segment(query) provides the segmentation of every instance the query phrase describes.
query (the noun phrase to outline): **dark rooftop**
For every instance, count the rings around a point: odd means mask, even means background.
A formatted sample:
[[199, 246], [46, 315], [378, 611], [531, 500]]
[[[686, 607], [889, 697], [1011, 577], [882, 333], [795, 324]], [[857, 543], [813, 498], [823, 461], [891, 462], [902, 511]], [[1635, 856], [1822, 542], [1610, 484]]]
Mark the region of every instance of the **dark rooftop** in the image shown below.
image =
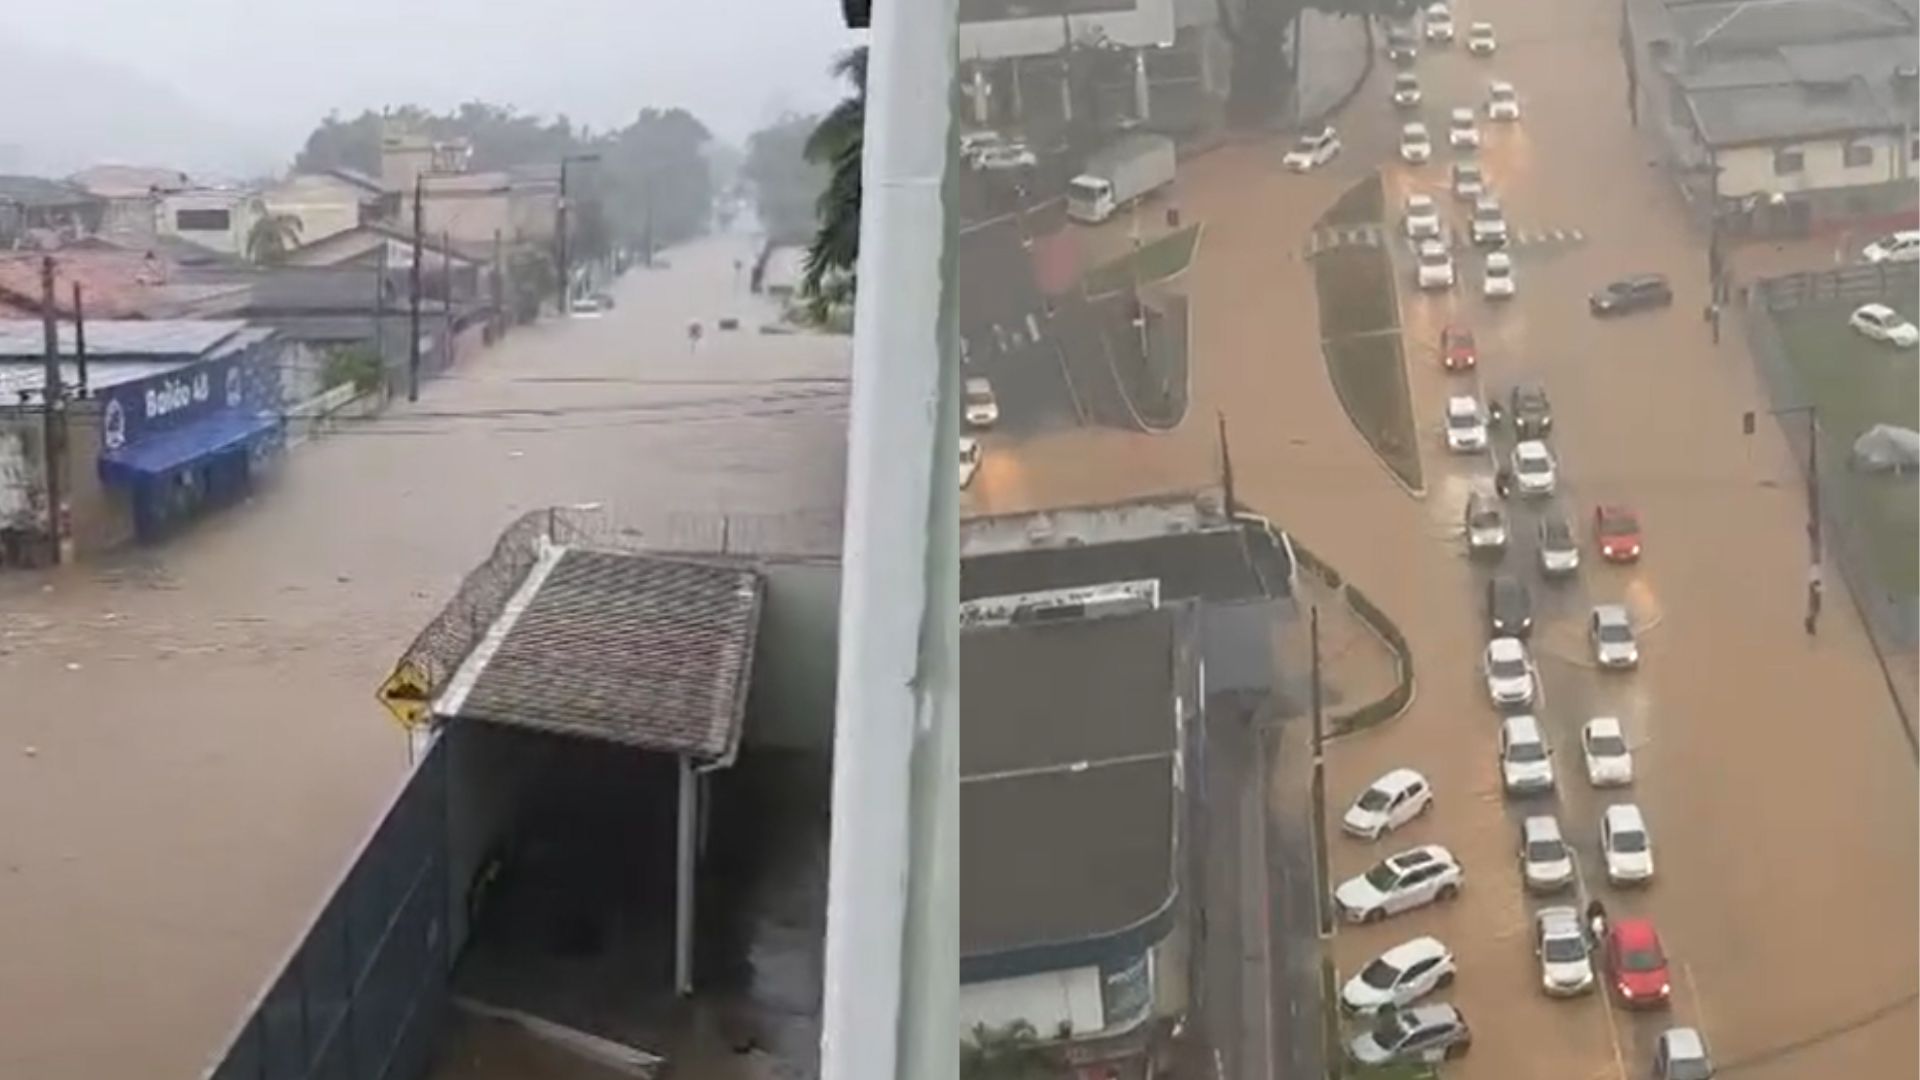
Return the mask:
[[964, 632], [961, 639], [962, 956], [973, 956], [1101, 938], [1141, 923], [1160, 911], [1174, 893], [1174, 778], [1178, 729], [1174, 713], [1175, 623], [1165, 609], [1144, 614]]
[[745, 568], [624, 553], [560, 548], [536, 563], [516, 596], [451, 681], [435, 707], [445, 717], [488, 721], [616, 742], [648, 750], [719, 759], [736, 745], [745, 703], [763, 591], [760, 575]]
[[0, 175], [0, 202], [8, 202], [31, 208], [80, 206], [97, 202], [95, 197], [73, 184], [34, 176], [14, 175]]
[[1163, 601], [1179, 599], [1222, 601], [1285, 593], [1285, 556], [1264, 532], [1248, 528], [1221, 528], [1208, 531], [1065, 547], [1039, 548], [972, 555], [963, 558], [961, 570], [962, 600], [1130, 580], [1159, 579]]

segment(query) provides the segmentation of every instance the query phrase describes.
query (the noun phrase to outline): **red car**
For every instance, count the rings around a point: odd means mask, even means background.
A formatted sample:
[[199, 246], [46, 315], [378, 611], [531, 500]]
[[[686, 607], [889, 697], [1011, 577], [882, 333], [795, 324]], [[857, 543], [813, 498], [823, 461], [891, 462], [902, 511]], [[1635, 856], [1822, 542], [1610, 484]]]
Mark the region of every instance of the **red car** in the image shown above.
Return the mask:
[[1621, 505], [1599, 505], [1594, 512], [1594, 533], [1602, 557], [1608, 561], [1620, 563], [1637, 561], [1642, 551], [1641, 529], [1637, 515], [1632, 509]]
[[1441, 341], [1441, 357], [1444, 368], [1449, 371], [1468, 371], [1477, 366], [1477, 349], [1473, 334], [1469, 329], [1456, 325], [1449, 325], [1443, 329]]
[[1663, 1007], [1669, 1004], [1671, 989], [1668, 963], [1652, 921], [1644, 919], [1623, 919], [1608, 924], [1604, 960], [1605, 966], [1615, 991], [1625, 1005], [1633, 1007]]

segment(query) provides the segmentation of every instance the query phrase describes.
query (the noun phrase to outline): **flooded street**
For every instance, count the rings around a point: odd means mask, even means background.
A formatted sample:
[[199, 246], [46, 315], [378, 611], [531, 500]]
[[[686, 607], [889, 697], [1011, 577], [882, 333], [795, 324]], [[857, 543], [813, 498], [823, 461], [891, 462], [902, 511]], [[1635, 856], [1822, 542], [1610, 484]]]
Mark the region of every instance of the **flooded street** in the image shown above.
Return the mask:
[[[1478, 300], [1478, 257], [1466, 257], [1461, 288], [1438, 300], [1401, 292], [1410, 377], [1428, 479], [1424, 501], [1402, 493], [1340, 411], [1320, 359], [1311, 268], [1298, 254], [1315, 219], [1349, 185], [1392, 156], [1385, 64], [1338, 122], [1346, 151], [1323, 173], [1285, 175], [1277, 146], [1230, 146], [1183, 165], [1181, 203], [1210, 229], [1186, 285], [1194, 307], [1194, 410], [1180, 431], [1158, 438], [1107, 432], [1064, 433], [1022, 443], [1016, 462], [990, 454], [969, 499], [974, 512], [1094, 501], [1220, 481], [1211, 415], [1226, 413], [1239, 498], [1293, 532], [1379, 602], [1411, 641], [1420, 681], [1411, 711], [1385, 727], [1340, 741], [1329, 753], [1329, 797], [1337, 808], [1388, 767], [1410, 764], [1428, 774], [1439, 794], [1432, 814], [1379, 846], [1332, 838], [1333, 876], [1360, 873], [1376, 858], [1423, 842], [1445, 843], [1467, 867], [1468, 884], [1460, 901], [1338, 934], [1332, 950], [1345, 973], [1407, 937], [1434, 932], [1460, 956], [1461, 978], [1450, 994], [1476, 1029], [1472, 1052], [1447, 1074], [1467, 1078], [1640, 1076], [1658, 1030], [1674, 1022], [1700, 1025], [1722, 1066], [1752, 1077], [1901, 1076], [1915, 1072], [1916, 775], [1914, 761], [1856, 612], [1835, 594], [1815, 639], [1801, 628], [1806, 551], [1803, 489], [1776, 427], [1743, 437], [1739, 413], [1766, 401], [1737, 332], [1714, 347], [1703, 323], [1706, 253], [1651, 145], [1628, 126], [1614, 5], [1591, 0], [1547, 10], [1504, 0], [1472, 0], [1456, 19], [1492, 19], [1502, 39], [1492, 62], [1441, 49], [1420, 59], [1429, 125], [1455, 105], [1479, 104], [1490, 78], [1513, 80], [1527, 111], [1518, 128], [1489, 132], [1482, 156], [1516, 230], [1579, 230], [1580, 241], [1514, 248], [1518, 298], [1499, 309]], [[1602, 996], [1556, 1003], [1541, 995], [1515, 855], [1518, 808], [1501, 795], [1494, 754], [1496, 719], [1476, 667], [1485, 635], [1480, 570], [1468, 564], [1457, 525], [1467, 479], [1492, 471], [1485, 459], [1448, 459], [1438, 430], [1443, 399], [1473, 382], [1439, 373], [1430, 354], [1440, 326], [1457, 319], [1478, 332], [1485, 393], [1501, 393], [1522, 376], [1545, 382], [1553, 398], [1561, 503], [1584, 546], [1579, 579], [1559, 591], [1543, 585], [1523, 543], [1505, 563], [1533, 587], [1541, 621], [1535, 635], [1546, 695], [1537, 711], [1558, 759], [1560, 798], [1530, 811], [1557, 813], [1586, 876], [1599, 876], [1596, 830], [1602, 805], [1633, 800], [1647, 813], [1660, 878], [1637, 895], [1595, 884], [1611, 908], [1654, 918], [1676, 972], [1672, 1013], [1628, 1016]], [[1581, 771], [1577, 729], [1593, 715], [1621, 716], [1636, 756], [1636, 785], [1605, 797], [1590, 790]], [[1583, 623], [1591, 603], [1626, 602], [1641, 632], [1641, 670], [1604, 677], [1590, 666]], [[1606, 280], [1638, 271], [1665, 271], [1678, 294], [1672, 309], [1601, 323], [1587, 316], [1585, 295]], [[1592, 506], [1614, 500], [1634, 505], [1646, 530], [1646, 558], [1630, 568], [1600, 565], [1589, 534]], [[1402, 192], [1437, 187], [1448, 152], [1420, 171], [1386, 163], [1390, 226]], [[1534, 511], [1518, 510], [1516, 534], [1528, 532]]]
[[[755, 334], [771, 307], [746, 293], [733, 261], [752, 258], [747, 238], [719, 237], [670, 252], [672, 269], [633, 270], [613, 288], [619, 306], [600, 320], [550, 320], [523, 329], [424, 386], [420, 399], [293, 450], [278, 480], [246, 505], [216, 516], [165, 546], [46, 576], [0, 576], [0, 836], [0, 918], [9, 962], [0, 974], [0, 1075], [51, 1079], [197, 1076], [217, 1055], [385, 807], [407, 765], [406, 739], [372, 696], [402, 648], [517, 515], [540, 506], [595, 503], [663, 545], [712, 546], [721, 535], [836, 551], [845, 425], [846, 340]], [[697, 352], [689, 349], [686, 326], [697, 318], [709, 330]], [[741, 332], [713, 331], [720, 315], [739, 316]]]

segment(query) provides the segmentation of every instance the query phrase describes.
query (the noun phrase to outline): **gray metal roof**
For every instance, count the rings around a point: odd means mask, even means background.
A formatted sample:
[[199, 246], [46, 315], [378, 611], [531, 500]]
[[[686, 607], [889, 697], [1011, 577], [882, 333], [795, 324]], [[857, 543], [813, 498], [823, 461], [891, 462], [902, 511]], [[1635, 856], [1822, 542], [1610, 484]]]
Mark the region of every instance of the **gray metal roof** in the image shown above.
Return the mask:
[[543, 556], [435, 705], [449, 719], [479, 720], [606, 740], [654, 751], [721, 759], [737, 744], [747, 693], [763, 592], [761, 575], [745, 568], [619, 552], [556, 547]]
[[1200, 532], [1072, 546], [1006, 551], [964, 557], [961, 566], [961, 596], [966, 599], [1134, 580], [1159, 579], [1163, 598], [1221, 601], [1287, 594], [1286, 556], [1264, 531], [1239, 525]]
[[[247, 327], [243, 320], [97, 320], [85, 324], [89, 356], [166, 358], [195, 357], [207, 352]], [[36, 358], [45, 355], [43, 331], [40, 320], [0, 319], [0, 359]], [[70, 354], [74, 347], [74, 327], [69, 320], [58, 324], [62, 354]]]
[[1914, 33], [1914, 20], [1903, 8], [1887, 0], [1709, 0], [1701, 2], [1665, 4], [1672, 26], [1682, 46], [1691, 51], [1710, 51], [1721, 55], [1788, 45], [1848, 41]]
[[[171, 361], [111, 361], [103, 363], [90, 363], [88, 367], [88, 385], [91, 392], [180, 369], [195, 362], [191, 360]], [[21, 395], [28, 395], [25, 404], [37, 405], [45, 382], [43, 364], [37, 361], [10, 360], [0, 363], [0, 408], [23, 404]], [[78, 385], [79, 374], [77, 364], [62, 362], [62, 385], [70, 391]]]
[[1175, 717], [1176, 636], [1173, 615], [1165, 609], [1138, 615], [968, 631], [961, 637], [961, 941], [963, 957], [1081, 941], [1121, 931], [1155, 914], [1173, 895], [1174, 773], [1178, 732]]

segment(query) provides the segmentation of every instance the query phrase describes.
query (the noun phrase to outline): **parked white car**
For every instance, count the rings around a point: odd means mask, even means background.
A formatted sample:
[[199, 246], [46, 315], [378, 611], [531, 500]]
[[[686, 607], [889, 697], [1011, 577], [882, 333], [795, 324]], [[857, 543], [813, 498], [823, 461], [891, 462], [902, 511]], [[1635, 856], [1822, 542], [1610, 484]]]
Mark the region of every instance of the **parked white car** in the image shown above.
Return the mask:
[[1554, 493], [1557, 480], [1556, 460], [1545, 442], [1534, 438], [1517, 443], [1512, 451], [1510, 461], [1516, 488], [1522, 495], [1545, 496]]
[[1633, 780], [1633, 761], [1630, 749], [1626, 741], [1621, 721], [1614, 717], [1595, 717], [1582, 726], [1581, 742], [1586, 771], [1591, 785], [1596, 788], [1616, 787], [1630, 785]]
[[1384, 1007], [1403, 1008], [1432, 992], [1450, 985], [1458, 973], [1455, 958], [1443, 943], [1431, 936], [1422, 936], [1403, 943], [1388, 950], [1370, 962], [1347, 982], [1341, 992], [1341, 1005], [1349, 1015], [1372, 1016]]
[[1471, 1047], [1472, 1033], [1463, 1015], [1453, 1004], [1441, 1002], [1418, 1005], [1377, 1017], [1375, 1022], [1347, 1043], [1347, 1054], [1355, 1063], [1376, 1068], [1398, 1063], [1415, 1062], [1433, 1064], [1463, 1056]]
[[1550, 815], [1533, 815], [1522, 821], [1519, 858], [1525, 887], [1534, 892], [1552, 892], [1571, 886], [1574, 881], [1573, 855], [1563, 836], [1557, 819]]
[[1850, 317], [1849, 324], [1859, 333], [1871, 339], [1905, 348], [1920, 344], [1920, 330], [1891, 308], [1880, 303], [1870, 303], [1857, 308]]
[[980, 444], [976, 439], [969, 437], [960, 437], [959, 444], [958, 479], [960, 488], [964, 490], [971, 484], [980, 466], [982, 453]]
[[1402, 160], [1410, 164], [1423, 164], [1430, 160], [1432, 155], [1432, 147], [1430, 135], [1425, 124], [1421, 122], [1409, 122], [1402, 127], [1399, 148], [1399, 154]]
[[1489, 98], [1486, 109], [1489, 120], [1507, 122], [1518, 121], [1522, 115], [1516, 89], [1510, 82], [1496, 81], [1489, 85]]
[[1004, 145], [990, 146], [979, 151], [974, 159], [976, 167], [982, 170], [998, 172], [1037, 168], [1038, 164], [1037, 156], [1024, 144], [1009, 143]]
[[1336, 903], [1345, 918], [1352, 922], [1376, 922], [1390, 915], [1456, 896], [1464, 883], [1463, 869], [1448, 849], [1438, 845], [1424, 845], [1389, 857], [1362, 874], [1343, 882], [1333, 893]]
[[1571, 997], [1591, 991], [1596, 986], [1589, 942], [1576, 909], [1568, 905], [1541, 908], [1536, 914], [1536, 931], [1535, 952], [1540, 961], [1542, 988], [1550, 997]]
[[1594, 606], [1589, 621], [1589, 638], [1595, 660], [1603, 669], [1629, 669], [1638, 666], [1639, 655], [1630, 616], [1625, 606], [1617, 604], [1603, 604]]
[[1553, 791], [1555, 781], [1551, 751], [1545, 740], [1536, 718], [1530, 714], [1508, 717], [1502, 724], [1499, 739], [1499, 755], [1503, 787], [1509, 795], [1523, 795]]
[[1638, 884], [1650, 881], [1654, 875], [1654, 862], [1651, 841], [1643, 815], [1635, 804], [1622, 803], [1608, 806], [1603, 813], [1600, 831], [1600, 840], [1609, 882], [1616, 885]]
[[1455, 27], [1450, 10], [1443, 5], [1433, 4], [1426, 9], [1424, 20], [1424, 34], [1427, 42], [1441, 44], [1452, 42], [1455, 36]]
[[1407, 236], [1413, 240], [1439, 238], [1441, 231], [1441, 218], [1436, 202], [1431, 195], [1420, 193], [1407, 195], [1404, 208], [1404, 227]]
[[1303, 173], [1308, 172], [1325, 164], [1337, 156], [1341, 149], [1341, 143], [1335, 130], [1330, 124], [1318, 131], [1301, 134], [1293, 149], [1283, 157], [1283, 165], [1291, 171]]
[[1342, 829], [1350, 835], [1372, 841], [1427, 812], [1432, 802], [1431, 787], [1424, 776], [1411, 768], [1396, 768], [1377, 779], [1357, 796], [1342, 819]]
[[1483, 671], [1491, 700], [1497, 707], [1525, 707], [1532, 704], [1536, 690], [1536, 669], [1523, 641], [1514, 637], [1496, 637], [1489, 642], [1483, 653]]
[[1490, 22], [1476, 21], [1469, 25], [1466, 42], [1468, 50], [1473, 56], [1484, 57], [1494, 55], [1497, 46], [1494, 28]]
[[1920, 230], [1901, 230], [1867, 244], [1861, 253], [1864, 261], [1875, 264], [1886, 262], [1896, 263], [1920, 261]]
[[1422, 242], [1419, 249], [1416, 277], [1418, 287], [1423, 290], [1451, 289], [1455, 283], [1455, 272], [1451, 254], [1443, 243], [1437, 240], [1427, 240]]
[[1472, 396], [1456, 395], [1448, 398], [1445, 408], [1446, 438], [1448, 449], [1456, 453], [1472, 453], [1484, 450], [1488, 444], [1488, 434], [1485, 414], [1479, 401]]
[[1405, 109], [1417, 107], [1423, 99], [1423, 94], [1417, 75], [1412, 72], [1399, 72], [1395, 77], [1392, 86], [1391, 99], [1394, 106]]
[[1491, 194], [1484, 194], [1476, 199], [1470, 222], [1470, 239], [1476, 246], [1502, 246], [1508, 242], [1509, 230], [1501, 204]]
[[984, 376], [968, 377], [964, 383], [964, 419], [968, 426], [976, 428], [987, 428], [996, 423], [999, 417], [999, 407], [990, 380]]
[[1462, 107], [1453, 109], [1450, 114], [1448, 139], [1451, 146], [1457, 149], [1471, 149], [1478, 148], [1481, 142], [1474, 112], [1471, 108]]
[[1483, 296], [1490, 300], [1508, 299], [1514, 297], [1516, 290], [1516, 281], [1513, 274], [1512, 261], [1508, 253], [1495, 250], [1486, 255], [1483, 270]]

